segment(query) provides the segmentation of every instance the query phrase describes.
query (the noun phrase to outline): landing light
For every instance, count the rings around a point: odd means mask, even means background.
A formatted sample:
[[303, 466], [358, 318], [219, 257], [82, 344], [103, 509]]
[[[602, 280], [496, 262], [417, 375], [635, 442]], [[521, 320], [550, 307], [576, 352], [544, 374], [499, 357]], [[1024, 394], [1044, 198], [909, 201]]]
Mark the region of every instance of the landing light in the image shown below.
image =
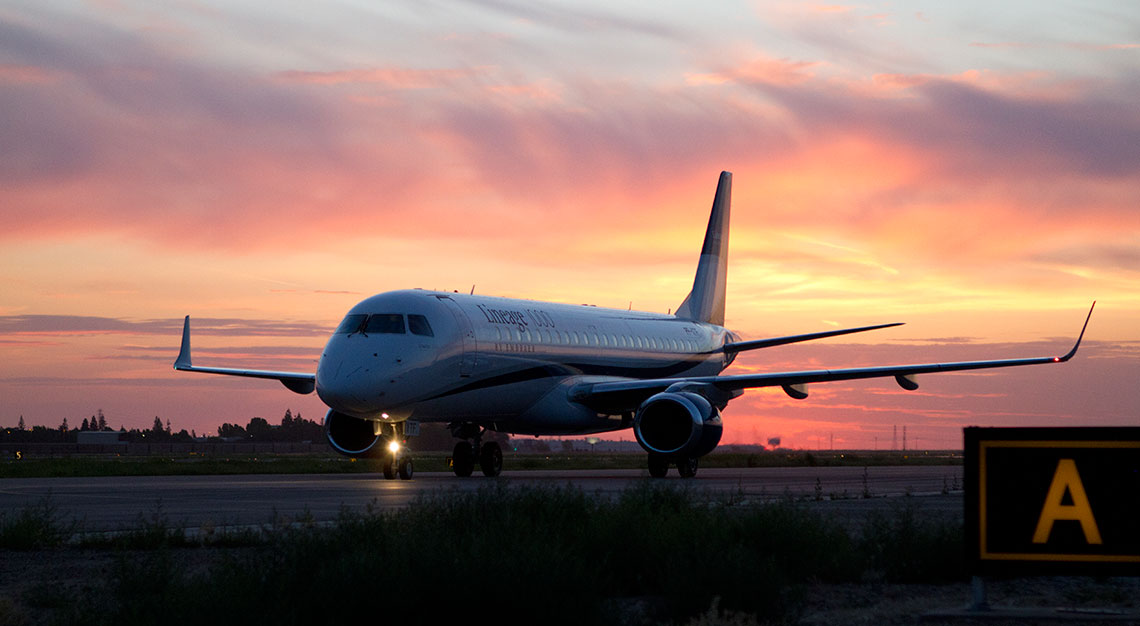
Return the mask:
[[400, 448], [400, 444], [395, 441], [391, 441], [388, 445], [388, 450], [394, 453], [398, 452]]

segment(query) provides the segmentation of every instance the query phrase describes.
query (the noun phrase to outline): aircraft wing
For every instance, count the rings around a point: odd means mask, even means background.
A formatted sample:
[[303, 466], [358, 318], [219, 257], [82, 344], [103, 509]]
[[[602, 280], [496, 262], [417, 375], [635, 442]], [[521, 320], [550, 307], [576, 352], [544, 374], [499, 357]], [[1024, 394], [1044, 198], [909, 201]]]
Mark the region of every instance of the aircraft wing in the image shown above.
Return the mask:
[[203, 367], [193, 366], [191, 362], [190, 333], [190, 317], [188, 314], [185, 318], [180, 352], [174, 364], [174, 370], [278, 380], [290, 390], [300, 394], [308, 394], [313, 392], [315, 388], [315, 374], [231, 368]]
[[994, 360], [917, 364], [825, 370], [812, 370], [756, 374], [639, 380], [623, 380], [580, 384], [571, 391], [571, 399], [594, 409], [611, 412], [635, 410], [648, 396], [674, 388], [700, 392], [714, 400], [717, 396], [726, 400], [738, 395], [743, 389], [780, 386], [790, 396], [797, 399], [807, 398], [806, 385], [815, 383], [872, 378], [893, 377], [900, 386], [908, 390], [915, 390], [919, 387], [914, 377], [919, 374], [959, 371], [1066, 362], [1076, 354], [1092, 312], [1092, 307], [1075, 343], [1069, 352], [1061, 356], [1052, 356]]

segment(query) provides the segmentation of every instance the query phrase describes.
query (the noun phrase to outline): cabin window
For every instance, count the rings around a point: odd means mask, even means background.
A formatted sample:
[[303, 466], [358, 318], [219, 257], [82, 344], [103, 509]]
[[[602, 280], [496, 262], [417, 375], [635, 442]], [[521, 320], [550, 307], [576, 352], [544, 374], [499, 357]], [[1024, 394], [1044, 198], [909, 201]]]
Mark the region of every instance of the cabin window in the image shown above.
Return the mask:
[[367, 315], [361, 314], [351, 314], [346, 316], [336, 330], [335, 333], [348, 334], [358, 332], [361, 328], [367, 317]]
[[434, 334], [428, 321], [424, 315], [408, 314], [408, 327], [411, 333], [420, 336], [433, 337]]
[[401, 314], [371, 314], [366, 322], [365, 329], [365, 333], [394, 334], [405, 334], [405, 329], [404, 316]]

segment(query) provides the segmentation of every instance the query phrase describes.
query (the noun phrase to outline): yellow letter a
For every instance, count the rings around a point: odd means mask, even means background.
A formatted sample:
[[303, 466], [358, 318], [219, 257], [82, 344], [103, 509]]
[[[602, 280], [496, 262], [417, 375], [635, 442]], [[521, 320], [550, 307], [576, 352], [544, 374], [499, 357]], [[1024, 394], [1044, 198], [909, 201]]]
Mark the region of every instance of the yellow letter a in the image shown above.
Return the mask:
[[[1033, 538], [1033, 543], [1046, 543], [1056, 520], [1079, 520], [1087, 543], [1092, 544], [1102, 544], [1102, 540], [1098, 529], [1085, 491], [1073, 459], [1060, 459], [1047, 495]], [[1070, 505], [1062, 505], [1062, 499], [1067, 488], [1074, 503]]]

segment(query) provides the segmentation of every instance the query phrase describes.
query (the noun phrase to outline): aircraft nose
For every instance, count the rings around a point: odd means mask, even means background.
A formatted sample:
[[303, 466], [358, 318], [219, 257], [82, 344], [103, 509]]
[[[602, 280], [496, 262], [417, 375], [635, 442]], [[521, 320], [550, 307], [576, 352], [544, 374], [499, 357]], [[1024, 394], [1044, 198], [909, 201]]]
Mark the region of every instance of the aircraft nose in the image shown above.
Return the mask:
[[360, 386], [362, 378], [353, 376], [351, 371], [346, 373], [341, 363], [322, 358], [319, 365], [316, 380], [316, 391], [321, 400], [328, 406], [340, 412], [351, 414], [366, 414], [370, 413], [368, 405], [362, 397]]

